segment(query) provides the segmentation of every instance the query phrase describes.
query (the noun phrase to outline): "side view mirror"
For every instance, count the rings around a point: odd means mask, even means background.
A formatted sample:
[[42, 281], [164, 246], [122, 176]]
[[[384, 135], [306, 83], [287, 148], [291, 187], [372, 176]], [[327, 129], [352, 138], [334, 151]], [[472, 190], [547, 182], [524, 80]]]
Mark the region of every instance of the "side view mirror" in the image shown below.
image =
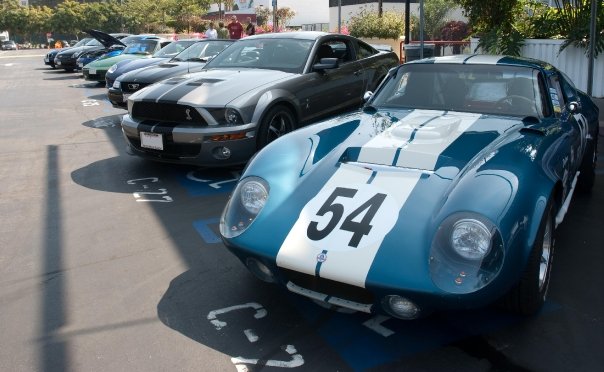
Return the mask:
[[321, 58], [319, 63], [317, 63], [313, 65], [313, 69], [317, 71], [321, 71], [329, 69], [334, 69], [339, 67], [339, 63], [337, 58]]
[[573, 114], [577, 113], [581, 111], [581, 104], [577, 101], [572, 101], [568, 103], [568, 110]]
[[372, 97], [374, 93], [370, 91], [366, 91], [363, 96], [363, 101], [365, 102], [370, 101], [368, 100]]

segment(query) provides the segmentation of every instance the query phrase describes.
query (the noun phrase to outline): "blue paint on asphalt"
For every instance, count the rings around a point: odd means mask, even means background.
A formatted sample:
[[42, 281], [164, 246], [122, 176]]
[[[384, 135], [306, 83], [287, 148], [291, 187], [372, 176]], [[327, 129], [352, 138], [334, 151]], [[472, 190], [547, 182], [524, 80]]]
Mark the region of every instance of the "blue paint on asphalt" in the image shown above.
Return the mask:
[[[436, 350], [452, 343], [474, 336], [492, 333], [529, 319], [494, 309], [486, 309], [443, 313], [424, 319], [406, 321], [390, 318], [379, 324], [395, 333], [385, 337], [362, 324], [375, 316], [361, 313], [347, 314], [323, 308], [311, 301], [289, 293], [288, 297], [293, 306], [310, 325], [317, 324], [317, 332], [344, 361], [355, 371], [363, 371], [399, 361], [419, 353]], [[561, 305], [547, 301], [539, 316], [560, 309]]]
[[238, 172], [221, 169], [200, 169], [197, 170], [179, 174], [177, 176], [179, 183], [185, 188], [189, 195], [194, 197], [215, 195], [228, 193], [232, 192], [240, 175]]
[[215, 244], [221, 242], [221, 238], [209, 227], [212, 225], [218, 226], [220, 220], [219, 216], [214, 218], [210, 218], [193, 222], [193, 226], [199, 234], [204, 241], [208, 244]]

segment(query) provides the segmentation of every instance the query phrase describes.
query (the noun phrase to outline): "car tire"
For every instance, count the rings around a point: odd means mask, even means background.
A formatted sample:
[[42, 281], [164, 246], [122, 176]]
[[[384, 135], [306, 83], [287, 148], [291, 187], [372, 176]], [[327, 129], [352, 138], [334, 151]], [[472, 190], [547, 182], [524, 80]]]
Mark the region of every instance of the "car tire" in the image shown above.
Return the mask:
[[505, 296], [502, 300], [503, 307], [512, 312], [524, 315], [533, 315], [540, 310], [545, 301], [549, 284], [554, 254], [555, 238], [554, 240], [555, 220], [554, 208], [551, 202], [549, 202], [544, 214], [536, 238], [529, 257], [525, 271], [520, 280]]
[[288, 108], [282, 105], [278, 105], [271, 108], [264, 116], [259, 127], [257, 135], [258, 140], [257, 142], [258, 150], [264, 147], [279, 137], [294, 130], [295, 128], [295, 121], [294, 116]]
[[580, 168], [580, 173], [577, 182], [577, 190], [579, 193], [586, 194], [590, 193], [592, 189], [595, 182], [595, 173], [597, 162], [597, 149], [598, 137], [597, 132], [595, 138], [589, 142], [583, 159]]

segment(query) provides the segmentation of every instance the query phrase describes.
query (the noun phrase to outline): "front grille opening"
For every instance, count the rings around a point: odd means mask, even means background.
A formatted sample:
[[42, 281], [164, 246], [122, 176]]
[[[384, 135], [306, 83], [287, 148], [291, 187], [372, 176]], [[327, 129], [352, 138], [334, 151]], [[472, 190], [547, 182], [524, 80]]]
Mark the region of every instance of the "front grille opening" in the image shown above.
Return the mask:
[[374, 304], [374, 296], [367, 289], [343, 283], [290, 270], [281, 268], [282, 272], [287, 279], [293, 283], [301, 287], [335, 297], [364, 304]]

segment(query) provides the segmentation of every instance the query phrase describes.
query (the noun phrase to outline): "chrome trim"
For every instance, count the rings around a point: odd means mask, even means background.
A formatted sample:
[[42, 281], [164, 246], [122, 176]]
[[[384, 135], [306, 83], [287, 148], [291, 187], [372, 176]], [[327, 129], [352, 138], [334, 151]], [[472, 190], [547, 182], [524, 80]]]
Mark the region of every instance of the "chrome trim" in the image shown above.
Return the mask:
[[365, 168], [373, 171], [384, 172], [402, 172], [421, 173], [430, 175], [436, 172], [433, 170], [425, 170], [417, 168], [400, 167], [393, 165], [391, 166], [378, 164], [366, 163], [351, 161], [347, 161], [344, 163], [351, 165]]
[[367, 313], [371, 313], [372, 304], [364, 304], [335, 297], [332, 297], [328, 295], [301, 287], [289, 281], [286, 286], [288, 290], [294, 293], [319, 301], [342, 307], [353, 310]]

